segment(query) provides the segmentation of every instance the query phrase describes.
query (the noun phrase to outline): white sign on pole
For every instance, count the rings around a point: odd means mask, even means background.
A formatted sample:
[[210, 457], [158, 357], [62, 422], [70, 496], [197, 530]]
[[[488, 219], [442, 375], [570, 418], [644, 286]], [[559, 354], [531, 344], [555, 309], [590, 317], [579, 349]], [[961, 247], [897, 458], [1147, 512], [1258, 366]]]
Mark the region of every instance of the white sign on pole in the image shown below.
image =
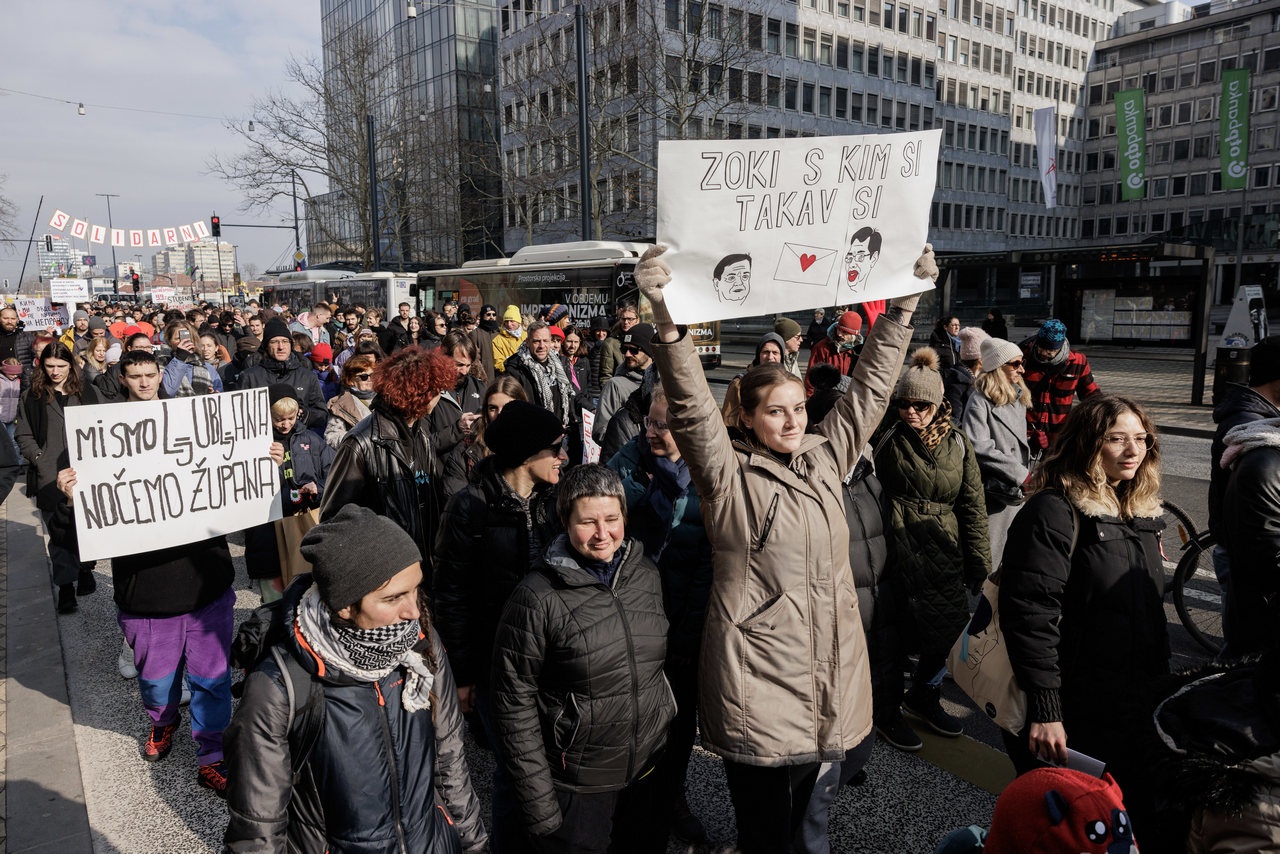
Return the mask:
[[1235, 298], [1220, 343], [1221, 347], [1247, 348], [1255, 345], [1262, 339], [1268, 337], [1269, 332], [1264, 293], [1262, 287], [1254, 285], [1245, 285], [1237, 288]]
[[906, 133], [788, 139], [667, 141], [660, 142], [657, 202], [657, 238], [672, 248], [666, 256], [674, 274], [666, 297], [674, 320], [684, 323], [760, 315], [886, 298], [918, 292], [931, 286], [913, 275], [914, 264], [926, 242], [941, 130]]
[[166, 304], [172, 302], [175, 295], [176, 289], [172, 287], [153, 287], [151, 290], [151, 299], [154, 304]]
[[64, 278], [58, 277], [50, 279], [50, 298], [52, 302], [73, 302], [86, 300], [90, 298], [89, 280], [79, 278]]
[[27, 331], [42, 331], [52, 326], [59, 329], [64, 329], [69, 322], [69, 315], [65, 306], [56, 306], [47, 298], [16, 297], [12, 303]]
[[273, 439], [268, 390], [263, 388], [175, 399], [70, 407], [65, 410], [67, 447], [77, 480], [73, 495], [81, 561], [91, 561], [196, 542], [281, 518], [279, 466], [268, 455]]

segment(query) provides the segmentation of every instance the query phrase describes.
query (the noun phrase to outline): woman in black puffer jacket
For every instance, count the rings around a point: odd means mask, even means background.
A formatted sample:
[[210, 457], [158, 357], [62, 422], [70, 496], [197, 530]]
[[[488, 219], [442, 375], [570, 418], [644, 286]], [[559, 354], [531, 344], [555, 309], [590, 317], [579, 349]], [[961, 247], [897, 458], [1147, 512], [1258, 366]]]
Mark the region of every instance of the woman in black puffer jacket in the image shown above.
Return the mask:
[[569, 471], [559, 490], [556, 507], [566, 530], [511, 595], [498, 626], [493, 671], [495, 713], [502, 744], [501, 756], [513, 781], [526, 831], [543, 851], [608, 852], [614, 839], [627, 841], [628, 850], [665, 851], [667, 811], [651, 809], [652, 770], [675, 713], [675, 701], [663, 671], [667, 629], [658, 572], [637, 541], [625, 538], [626, 501], [619, 475], [602, 465], [583, 465]]

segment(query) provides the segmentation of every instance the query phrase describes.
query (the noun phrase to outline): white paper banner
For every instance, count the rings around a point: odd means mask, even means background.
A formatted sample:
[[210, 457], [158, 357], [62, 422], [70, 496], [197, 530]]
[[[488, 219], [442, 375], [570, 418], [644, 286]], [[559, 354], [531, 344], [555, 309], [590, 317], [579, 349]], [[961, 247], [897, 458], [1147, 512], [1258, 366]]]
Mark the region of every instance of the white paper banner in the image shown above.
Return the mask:
[[136, 229], [131, 229], [129, 232], [129, 246], [132, 248], [141, 248], [145, 246], [144, 239], [144, 231]]
[[1056, 110], [1052, 107], [1045, 107], [1034, 110], [1033, 120], [1037, 149], [1037, 155], [1045, 201], [1047, 209], [1054, 209], [1056, 205], [1057, 174], [1056, 169]]
[[51, 278], [50, 283], [50, 299], [54, 302], [73, 302], [86, 300], [90, 298], [88, 279], [72, 278]]
[[195, 542], [281, 518], [279, 468], [268, 456], [272, 437], [268, 390], [262, 388], [176, 399], [71, 407], [66, 410], [66, 437], [71, 466], [77, 473], [74, 502], [81, 561], [90, 561]]
[[55, 211], [48, 225], [54, 229], [60, 231], [64, 230], [71, 220], [71, 216], [60, 210]]
[[40, 332], [52, 326], [60, 330], [65, 328], [69, 322], [69, 315], [65, 306], [54, 305], [48, 298], [38, 298], [18, 297], [13, 300], [12, 304], [24, 326], [25, 330], [31, 332]]
[[111, 245], [114, 247], [125, 247], [125, 231], [122, 229], [111, 229]]
[[930, 204], [934, 192], [941, 130], [908, 133], [790, 139], [669, 141], [660, 143], [657, 203], [657, 238], [674, 250], [666, 254], [674, 275], [666, 294], [674, 320], [684, 323], [762, 315], [918, 293], [928, 285], [913, 275], [914, 264], [926, 242]]
[[[54, 212], [48, 224], [51, 229], [61, 232], [71, 226], [70, 236], [91, 243], [106, 244], [109, 238], [111, 246], [140, 248], [146, 245], [157, 247], [164, 244], [173, 245], [198, 241], [211, 236], [207, 224], [203, 221], [160, 229], [118, 229], [108, 226], [92, 224], [84, 220], [75, 219], [70, 215], [59, 209]], [[144, 232], [149, 240], [144, 244]]]
[[71, 236], [80, 239], [84, 239], [87, 233], [89, 224], [86, 221], [77, 219], [72, 222], [71, 231]]
[[107, 230], [105, 227], [98, 225], [92, 225], [90, 229], [90, 234], [89, 241], [92, 243], [102, 244], [106, 242]]

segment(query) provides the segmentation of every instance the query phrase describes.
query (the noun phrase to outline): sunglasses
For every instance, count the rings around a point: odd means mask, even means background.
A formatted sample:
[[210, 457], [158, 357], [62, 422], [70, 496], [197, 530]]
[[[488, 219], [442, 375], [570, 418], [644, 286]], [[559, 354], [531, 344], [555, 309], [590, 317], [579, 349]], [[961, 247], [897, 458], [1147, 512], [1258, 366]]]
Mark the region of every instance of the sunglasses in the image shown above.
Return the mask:
[[627, 355], [636, 355], [640, 353], [640, 349], [638, 347], [631, 345], [626, 345], [621, 347], [622, 354]]
[[1017, 359], [1005, 363], [1004, 367], [1010, 367], [1015, 369], [1023, 367], [1025, 361], [1021, 359]]
[[372, 376], [372, 372], [365, 372], [363, 373], [355, 374], [354, 376], [356, 380], [361, 381], [365, 381], [369, 380]]
[[909, 409], [918, 412], [924, 412], [935, 405], [927, 401], [919, 401], [897, 400], [895, 403], [895, 407], [900, 410], [905, 409]]

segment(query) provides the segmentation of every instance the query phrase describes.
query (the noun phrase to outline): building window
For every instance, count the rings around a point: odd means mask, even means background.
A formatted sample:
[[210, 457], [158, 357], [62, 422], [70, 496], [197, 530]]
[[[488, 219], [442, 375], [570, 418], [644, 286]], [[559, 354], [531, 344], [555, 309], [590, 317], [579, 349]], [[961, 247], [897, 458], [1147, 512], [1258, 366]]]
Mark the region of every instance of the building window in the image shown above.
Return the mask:
[[1217, 81], [1217, 62], [1214, 60], [1200, 62], [1200, 75], [1199, 80], [1200, 84], [1212, 83]]
[[791, 79], [785, 80], [785, 95], [784, 108], [790, 110], [796, 110], [798, 97], [798, 81]]
[[819, 91], [818, 112], [820, 116], [830, 117], [832, 114], [831, 104], [832, 96], [832, 88], [827, 86], [822, 86]]
[[681, 7], [680, 0], [666, 0], [665, 7], [665, 25], [667, 29], [678, 31], [680, 28], [680, 15]]
[[781, 51], [781, 22], [776, 19], [769, 19], [767, 27], [767, 51], [778, 55]]
[[804, 83], [802, 91], [802, 112], [813, 114], [815, 110], [815, 85], [811, 83]]
[[787, 23], [785, 26], [785, 56], [795, 59], [798, 55], [798, 26], [795, 24]]

